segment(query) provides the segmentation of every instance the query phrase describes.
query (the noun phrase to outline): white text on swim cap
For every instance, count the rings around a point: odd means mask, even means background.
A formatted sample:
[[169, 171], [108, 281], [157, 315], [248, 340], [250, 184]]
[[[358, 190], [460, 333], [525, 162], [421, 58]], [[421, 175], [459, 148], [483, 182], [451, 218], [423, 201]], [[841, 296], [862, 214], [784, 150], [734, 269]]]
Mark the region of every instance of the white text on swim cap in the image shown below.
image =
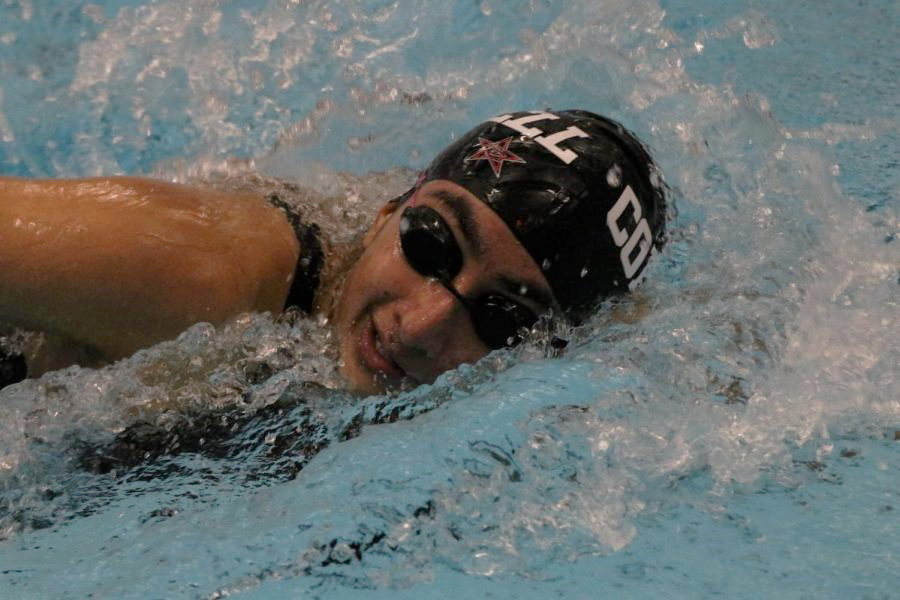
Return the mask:
[[[626, 186], [616, 203], [607, 214], [607, 225], [615, 243], [620, 249], [620, 259], [625, 277], [630, 280], [645, 262], [652, 245], [652, 233], [646, 219], [642, 217], [642, 208], [636, 196], [630, 186]], [[632, 219], [636, 224], [635, 229], [629, 233], [618, 225], [624, 211], [630, 204], [632, 208]], [[637, 245], [639, 249], [638, 254], [632, 261], [631, 256]]]
[[546, 136], [543, 131], [535, 127], [526, 127], [531, 123], [546, 120], [557, 120], [560, 116], [545, 112], [540, 112], [513, 119], [508, 113], [488, 120], [502, 124], [524, 135], [532, 138], [539, 144], [565, 163], [569, 164], [577, 158], [578, 154], [569, 149], [561, 148], [559, 144], [568, 139], [575, 137], [582, 138], [589, 137], [589, 135], [576, 126], [570, 126], [563, 130]]

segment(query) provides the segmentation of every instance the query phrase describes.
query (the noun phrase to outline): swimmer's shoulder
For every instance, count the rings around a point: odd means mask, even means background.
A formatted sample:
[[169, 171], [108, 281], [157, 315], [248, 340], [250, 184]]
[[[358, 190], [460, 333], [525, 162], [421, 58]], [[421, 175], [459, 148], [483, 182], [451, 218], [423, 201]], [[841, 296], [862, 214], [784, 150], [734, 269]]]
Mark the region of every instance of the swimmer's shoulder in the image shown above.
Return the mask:
[[[134, 193], [152, 198], [157, 208], [182, 211], [187, 219], [195, 223], [199, 234], [214, 229], [212, 236], [224, 236], [229, 242], [222, 249], [223, 256], [228, 255], [240, 266], [244, 281], [234, 281], [236, 287], [259, 285], [259, 298], [254, 304], [254, 309], [276, 313], [293, 306], [308, 314], [312, 310], [324, 261], [322, 234], [318, 225], [307, 220], [299, 208], [271, 189], [272, 183], [267, 181], [227, 182], [223, 185], [202, 182], [183, 184], [138, 177], [124, 177], [105, 185], [123, 185]], [[231, 272], [230, 277], [240, 277]]]

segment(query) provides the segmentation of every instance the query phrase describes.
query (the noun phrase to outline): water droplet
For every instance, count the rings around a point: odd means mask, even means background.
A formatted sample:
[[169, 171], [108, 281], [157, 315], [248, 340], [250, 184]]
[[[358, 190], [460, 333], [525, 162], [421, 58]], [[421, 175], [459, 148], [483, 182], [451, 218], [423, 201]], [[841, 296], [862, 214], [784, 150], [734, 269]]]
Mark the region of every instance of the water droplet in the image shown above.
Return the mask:
[[528, 292], [528, 287], [524, 284], [520, 286], [519, 291], [519, 295], [522, 296], [527, 296]]
[[614, 164], [607, 172], [606, 176], [606, 180], [609, 186], [614, 188], [618, 188], [621, 184], [622, 180], [622, 169], [618, 164]]
[[549, 259], [544, 259], [541, 265], [542, 270], [546, 271], [547, 270], [551, 267], [552, 263]]
[[580, 277], [583, 278], [587, 275], [589, 271], [587, 267], [584, 267], [580, 272]]

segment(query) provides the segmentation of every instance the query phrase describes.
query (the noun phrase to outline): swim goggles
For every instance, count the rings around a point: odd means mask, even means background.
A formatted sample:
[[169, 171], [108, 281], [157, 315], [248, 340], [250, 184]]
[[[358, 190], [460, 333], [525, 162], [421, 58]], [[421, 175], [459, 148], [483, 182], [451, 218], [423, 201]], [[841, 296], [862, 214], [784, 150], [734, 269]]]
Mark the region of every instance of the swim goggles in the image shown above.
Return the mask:
[[489, 293], [473, 299], [466, 298], [450, 282], [461, 271], [463, 262], [462, 252], [449, 226], [437, 211], [427, 206], [408, 206], [401, 215], [400, 228], [400, 242], [405, 257], [410, 266], [422, 276], [436, 279], [459, 301], [469, 314], [477, 336], [489, 349], [496, 349], [517, 344], [521, 341], [523, 328], [530, 328], [539, 318], [532, 310], [505, 296]]

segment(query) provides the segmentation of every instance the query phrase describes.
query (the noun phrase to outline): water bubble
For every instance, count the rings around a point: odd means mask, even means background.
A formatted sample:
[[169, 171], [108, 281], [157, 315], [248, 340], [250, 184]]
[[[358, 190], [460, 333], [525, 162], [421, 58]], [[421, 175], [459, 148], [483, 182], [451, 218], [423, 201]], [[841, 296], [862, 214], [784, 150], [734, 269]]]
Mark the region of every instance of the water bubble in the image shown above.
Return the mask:
[[86, 4], [82, 9], [82, 13], [93, 21], [98, 24], [102, 24], [105, 21], [104, 8], [95, 4]]
[[526, 284], [525, 286], [523, 283], [520, 287], [518, 292], [520, 296], [527, 296], [529, 289]]
[[541, 266], [542, 270], [546, 271], [547, 270], [551, 267], [552, 263], [550, 259], [549, 258], [545, 258], [542, 262]]
[[622, 179], [622, 168], [617, 164], [615, 164], [607, 170], [606, 179], [608, 185], [613, 188], [617, 188], [621, 185]]
[[34, 9], [31, 0], [25, 0], [20, 3], [21, 11], [21, 19], [26, 22], [31, 20], [34, 14]]
[[328, 557], [333, 561], [340, 564], [350, 563], [356, 555], [352, 547], [346, 543], [342, 542], [335, 544]]
[[657, 169], [651, 168], [649, 176], [650, 182], [654, 189], [659, 190], [661, 186], [661, 178], [659, 173]]
[[587, 267], [584, 267], [580, 272], [580, 277], [583, 278], [587, 275], [589, 271]]
[[773, 25], [766, 20], [764, 16], [754, 22], [750, 22], [742, 35], [743, 42], [747, 48], [756, 49], [772, 46], [776, 44], [778, 40], [776, 31]]

